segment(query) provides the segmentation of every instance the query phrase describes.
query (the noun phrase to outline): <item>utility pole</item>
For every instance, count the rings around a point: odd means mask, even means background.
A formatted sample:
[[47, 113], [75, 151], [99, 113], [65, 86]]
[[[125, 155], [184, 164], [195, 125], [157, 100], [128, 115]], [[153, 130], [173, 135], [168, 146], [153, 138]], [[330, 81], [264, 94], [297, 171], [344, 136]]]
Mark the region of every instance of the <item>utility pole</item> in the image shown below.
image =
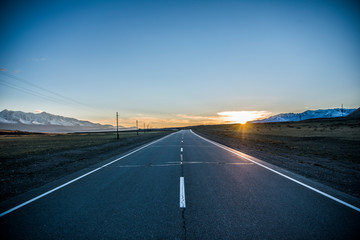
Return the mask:
[[137, 131], [137, 136], [139, 134], [138, 121], [137, 119], [136, 121], [136, 125]]
[[144, 134], [145, 132], [145, 122], [144, 124]]
[[341, 113], [343, 118], [343, 110], [344, 112], [343, 108], [343, 104], [341, 104]]
[[118, 126], [118, 112], [116, 112], [116, 116], [117, 128], [117, 139], [119, 139], [119, 135]]

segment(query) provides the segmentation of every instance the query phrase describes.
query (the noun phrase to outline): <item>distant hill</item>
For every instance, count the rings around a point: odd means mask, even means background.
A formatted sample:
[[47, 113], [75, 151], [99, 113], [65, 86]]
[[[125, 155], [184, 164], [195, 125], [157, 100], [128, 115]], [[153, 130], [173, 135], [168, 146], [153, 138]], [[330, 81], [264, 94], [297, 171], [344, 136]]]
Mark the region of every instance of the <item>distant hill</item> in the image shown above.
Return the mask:
[[353, 112], [346, 117], [349, 118], [356, 119], [354, 118], [359, 119], [360, 117], [360, 108], [359, 108]]
[[0, 129], [9, 130], [15, 130], [35, 132], [59, 132], [100, 131], [105, 131], [116, 130], [112, 125], [103, 125], [87, 121], [77, 120], [79, 119], [65, 117], [44, 112], [36, 114], [34, 113], [27, 113], [20, 111], [11, 111], [4, 109], [0, 114]]
[[345, 117], [354, 112], [357, 109], [343, 109], [338, 108], [334, 109], [328, 109], [312, 110], [308, 110], [304, 112], [300, 113], [286, 113], [275, 115], [265, 119], [253, 121], [253, 123], [257, 123], [278, 122], [299, 121], [303, 120], [319, 118], [330, 118], [341, 117]]

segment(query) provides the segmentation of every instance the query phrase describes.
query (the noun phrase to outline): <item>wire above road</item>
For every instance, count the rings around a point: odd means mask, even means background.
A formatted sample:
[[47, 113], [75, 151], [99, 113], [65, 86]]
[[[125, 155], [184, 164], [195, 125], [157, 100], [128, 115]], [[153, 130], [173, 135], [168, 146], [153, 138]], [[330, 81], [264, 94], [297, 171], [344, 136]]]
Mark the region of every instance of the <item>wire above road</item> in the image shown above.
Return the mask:
[[[60, 104], [67, 105], [71, 104], [71, 105], [75, 104], [79, 106], [90, 108], [94, 108], [93, 107], [89, 105], [68, 97], [38, 85], [24, 79], [18, 77], [11, 74], [0, 71], [0, 72], [5, 78], [0, 78], [0, 84], [9, 88], [11, 88], [21, 92], [35, 96], [42, 99]], [[9, 81], [5, 79], [6, 78], [10, 78], [16, 81], [9, 82]]]

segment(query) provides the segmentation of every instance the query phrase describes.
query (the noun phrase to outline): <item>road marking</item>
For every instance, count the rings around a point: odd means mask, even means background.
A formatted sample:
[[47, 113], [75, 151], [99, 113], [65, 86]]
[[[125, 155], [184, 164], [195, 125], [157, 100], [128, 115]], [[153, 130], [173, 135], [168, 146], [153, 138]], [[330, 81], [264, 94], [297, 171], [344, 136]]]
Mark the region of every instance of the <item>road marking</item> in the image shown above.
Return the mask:
[[134, 168], [151, 167], [156, 167], [173, 166], [177, 166], [179, 165], [178, 161], [177, 163], [167, 163], [159, 164], [143, 165], [126, 165], [112, 166], [115, 168]]
[[180, 208], [184, 208], [186, 207], [185, 198], [185, 190], [184, 177], [180, 177]]
[[114, 163], [131, 155], [149, 146], [166, 138], [174, 134], [176, 134], [176, 132], [169, 135], [163, 137], [150, 143], [135, 150], [129, 153], [110, 162], [87, 173], [84, 174], [74, 179], [59, 186], [44, 193], [25, 202], [14, 207], [0, 214], [0, 218], [16, 210], [33, 202], [45, 196], [62, 188], [70, 184], [87, 176], [101, 169], [105, 168], [105, 167]]
[[155, 165], [151, 165], [151, 167], [161, 167], [174, 166], [178, 166], [178, 164], [153, 164]]
[[120, 166], [115, 166], [113, 167], [120, 168], [129, 168], [144, 167], [148, 165], [118, 165]]
[[183, 148], [181, 147], [180, 151], [181, 149], [181, 154], [183, 152]]
[[217, 164], [223, 164], [228, 165], [226, 164], [235, 165], [252, 165], [255, 163], [226, 163], [220, 162]]
[[337, 202], [355, 210], [359, 212], [360, 212], [360, 208], [357, 207], [339, 199], [328, 194], [308, 185], [290, 177], [273, 169], [255, 161], [241, 154], [237, 151], [235, 150], [218, 143], [214, 142], [199, 135], [190, 130], [190, 132], [202, 139], [219, 147], [240, 157], [256, 164], [262, 167], [290, 180], [300, 185], [320, 194]]
[[180, 155], [181, 160], [179, 164], [179, 162], [167, 162], [158, 164], [154, 164], [148, 165], [150, 164], [138, 165], [122, 165], [112, 166], [110, 167], [117, 168], [135, 168], [154, 167], [159, 167], [174, 166], [178, 166], [184, 164], [188, 165], [189, 164], [204, 164], [223, 165], [254, 165], [254, 163], [250, 162], [242, 162], [238, 163], [236, 162], [232, 163], [222, 162], [183, 162], [183, 157], [184, 156]]

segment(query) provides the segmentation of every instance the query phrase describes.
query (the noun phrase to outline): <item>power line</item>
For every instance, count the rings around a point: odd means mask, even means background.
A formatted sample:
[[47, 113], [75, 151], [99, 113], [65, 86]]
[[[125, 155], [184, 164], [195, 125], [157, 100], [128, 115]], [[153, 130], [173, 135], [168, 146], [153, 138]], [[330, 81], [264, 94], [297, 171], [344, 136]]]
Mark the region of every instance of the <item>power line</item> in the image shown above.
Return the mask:
[[[92, 107], [88, 105], [60, 94], [35, 84], [18, 77], [15, 76], [4, 72], [0, 72], [1, 73], [5, 76], [12, 79], [16, 80], [21, 83], [24, 83], [30, 86], [39, 90], [41, 92], [32, 90], [23, 86], [19, 86], [11, 82], [12, 86], [11, 87], [9, 82], [0, 82], [4, 85], [29, 94], [39, 97], [44, 98], [47, 100], [58, 103], [64, 104], [75, 103], [89, 108], [93, 108]], [[7, 80], [3, 80], [1, 81], [5, 81]]]
[[0, 84], [7, 87], [20, 91], [24, 93], [26, 93], [43, 99], [49, 101], [56, 103], [63, 104], [63, 103], [55, 99], [50, 98], [44, 95], [39, 94], [29, 89], [18, 86], [15, 84], [6, 82], [2, 82], [0, 81]]

